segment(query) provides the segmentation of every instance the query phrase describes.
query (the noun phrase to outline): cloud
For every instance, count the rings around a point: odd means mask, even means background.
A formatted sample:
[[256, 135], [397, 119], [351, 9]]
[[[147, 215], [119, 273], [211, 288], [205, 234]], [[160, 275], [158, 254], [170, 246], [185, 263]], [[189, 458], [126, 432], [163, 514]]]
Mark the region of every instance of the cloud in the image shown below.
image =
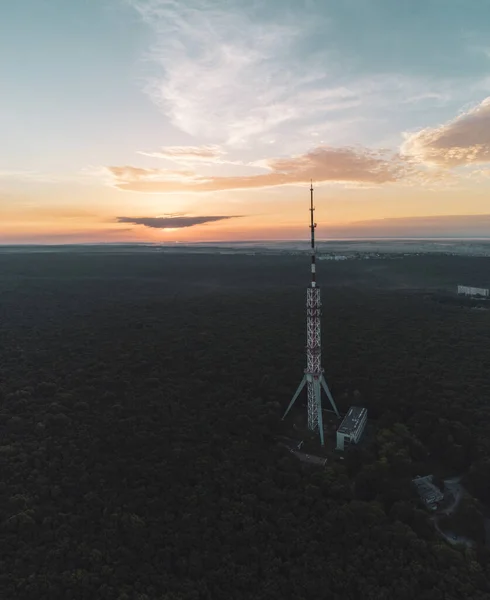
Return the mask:
[[94, 176], [100, 178], [101, 174], [100, 168], [89, 167], [80, 169], [78, 172], [64, 174], [58, 173], [43, 172], [32, 170], [20, 170], [4, 171], [0, 170], [0, 180], [4, 180], [8, 183], [12, 182], [35, 183], [57, 184], [68, 183], [75, 183], [83, 185], [92, 185]]
[[0, 179], [5, 178], [30, 178], [35, 177], [37, 173], [34, 171], [17, 170], [9, 171], [0, 170]]
[[465, 165], [472, 165], [484, 163], [490, 163], [490, 96], [475, 107], [463, 113], [451, 121], [436, 128], [427, 128], [407, 136], [402, 148], [402, 152], [424, 162], [450, 168]]
[[216, 176], [203, 176], [186, 171], [180, 180], [173, 171], [140, 168], [128, 166], [120, 167], [108, 167], [108, 171], [113, 175], [116, 187], [128, 191], [164, 193], [184, 191], [193, 192], [204, 192], [267, 187], [308, 182], [311, 178], [316, 182], [351, 182], [359, 184], [379, 184], [395, 182], [407, 176], [412, 169], [409, 163], [384, 151], [377, 151], [361, 148], [332, 148], [325, 146], [320, 146], [304, 154], [286, 158], [278, 158], [266, 160], [261, 164], [270, 172], [262, 174], [247, 176], [220, 177]]
[[0, 180], [6, 180], [41, 183], [59, 183], [78, 180], [76, 176], [67, 176], [41, 172], [33, 170], [13, 170], [11, 171], [0, 171]]
[[208, 0], [129, 0], [142, 18], [155, 32], [157, 41], [148, 56], [156, 71], [145, 87], [147, 94], [177, 128], [189, 134], [236, 145], [271, 130], [288, 121], [304, 119], [313, 113], [322, 114], [360, 105], [358, 93], [332, 81], [332, 68], [325, 69], [329, 56], [324, 49], [321, 56], [305, 55], [306, 44], [313, 34], [325, 35], [325, 22], [317, 16], [314, 20], [307, 12], [292, 15], [286, 8], [271, 20], [242, 4], [231, 1], [224, 6]]
[[149, 168], [142, 168], [130, 166], [123, 166], [121, 167], [109, 167], [108, 170], [113, 177], [123, 185], [139, 182], [140, 181], [144, 182], [161, 181], [163, 176], [165, 181], [170, 183], [174, 181], [178, 184], [188, 179], [193, 180], [195, 177], [195, 172], [190, 170], [172, 170]]
[[469, 174], [469, 178], [476, 180], [485, 181], [487, 181], [490, 177], [490, 170], [489, 168], [485, 168], [483, 169], [476, 169], [472, 170]]
[[207, 165], [212, 164], [250, 166], [250, 164], [246, 162], [238, 160], [230, 160], [226, 158], [227, 152], [217, 145], [204, 145], [202, 146], [170, 146], [162, 147], [160, 150], [151, 152], [147, 151], [139, 151], [138, 154], [154, 158], [159, 158], [183, 165], [192, 165], [199, 163]]
[[204, 146], [167, 146], [156, 152], [146, 152], [140, 151], [139, 154], [156, 158], [161, 158], [177, 162], [206, 162], [208, 163], [221, 162], [221, 158], [225, 153], [218, 145], [206, 145]]
[[180, 215], [169, 215], [162, 217], [117, 217], [117, 222], [122, 223], [130, 223], [138, 225], [142, 225], [149, 228], [162, 229], [177, 229], [186, 228], [227, 219], [242, 217], [244, 215], [214, 216], [196, 216], [196, 217]]
[[[145, 66], [150, 68], [144, 90], [174, 127], [201, 140], [235, 147], [268, 144], [272, 138], [279, 144], [285, 137], [293, 152], [305, 150], [303, 128], [328, 125], [346, 141], [346, 120], [364, 118], [363, 127], [373, 142], [373, 117], [386, 121], [394, 113], [417, 113], [423, 107], [429, 108], [447, 104], [456, 97], [465, 101], [475, 93], [458, 77], [432, 78], [377, 70], [376, 61], [371, 72], [356, 73], [357, 59], [348, 52], [338, 53], [338, 23], [316, 10], [305, 10], [301, 3], [286, 3], [278, 8], [270, 3], [206, 0], [127, 0], [151, 29], [156, 40], [146, 56]], [[356, 124], [347, 143], [360, 138], [360, 125]]]
[[441, 93], [429, 91], [422, 91], [414, 96], [410, 96], [402, 100], [402, 104], [412, 104], [429, 103], [433, 105], [443, 105], [448, 102], [449, 102], [451, 97], [448, 93]]

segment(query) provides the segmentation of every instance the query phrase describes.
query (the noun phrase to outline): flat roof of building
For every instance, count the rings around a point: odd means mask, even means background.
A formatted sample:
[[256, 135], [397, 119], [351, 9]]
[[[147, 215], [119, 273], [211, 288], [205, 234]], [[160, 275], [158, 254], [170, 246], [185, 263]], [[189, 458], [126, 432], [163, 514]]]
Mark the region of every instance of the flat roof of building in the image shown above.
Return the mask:
[[352, 433], [356, 431], [367, 412], [367, 409], [363, 407], [350, 407], [341, 424], [337, 432], [343, 434], [348, 434]]

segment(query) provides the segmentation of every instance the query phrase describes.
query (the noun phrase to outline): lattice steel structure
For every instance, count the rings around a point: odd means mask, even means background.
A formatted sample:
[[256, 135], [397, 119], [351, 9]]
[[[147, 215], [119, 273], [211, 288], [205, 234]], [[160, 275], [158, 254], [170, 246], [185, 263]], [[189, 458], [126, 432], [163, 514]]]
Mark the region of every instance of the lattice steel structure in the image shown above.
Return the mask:
[[336, 415], [340, 416], [324, 376], [324, 370], [321, 365], [321, 300], [320, 289], [316, 284], [316, 264], [315, 259], [316, 255], [314, 231], [317, 225], [314, 221], [313, 184], [310, 188], [310, 210], [311, 250], [311, 282], [307, 290], [306, 307], [307, 329], [306, 364], [303, 377], [290, 403], [283, 416], [284, 419], [303, 389], [307, 384], [307, 394], [308, 428], [313, 431], [317, 429], [319, 430], [321, 444], [324, 445], [321, 390], [323, 389]]

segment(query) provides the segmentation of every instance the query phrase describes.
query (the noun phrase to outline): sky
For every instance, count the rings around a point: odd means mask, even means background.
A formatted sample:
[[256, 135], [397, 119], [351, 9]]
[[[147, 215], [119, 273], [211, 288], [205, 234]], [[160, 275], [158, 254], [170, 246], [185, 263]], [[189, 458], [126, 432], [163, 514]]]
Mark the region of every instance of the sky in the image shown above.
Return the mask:
[[318, 238], [380, 237], [490, 237], [490, 2], [486, 0], [268, 0], [76, 0], [12, 0], [0, 6], [0, 243], [184, 242], [307, 238], [310, 179], [314, 184]]

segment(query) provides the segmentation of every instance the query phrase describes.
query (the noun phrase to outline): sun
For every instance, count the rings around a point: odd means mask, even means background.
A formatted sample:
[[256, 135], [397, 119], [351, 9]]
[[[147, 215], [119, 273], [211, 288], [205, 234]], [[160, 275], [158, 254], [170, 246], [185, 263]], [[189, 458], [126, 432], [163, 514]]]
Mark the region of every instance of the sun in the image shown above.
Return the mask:
[[168, 228], [162, 228], [161, 230], [165, 232], [172, 232], [178, 230], [178, 228], [172, 228], [166, 227]]

